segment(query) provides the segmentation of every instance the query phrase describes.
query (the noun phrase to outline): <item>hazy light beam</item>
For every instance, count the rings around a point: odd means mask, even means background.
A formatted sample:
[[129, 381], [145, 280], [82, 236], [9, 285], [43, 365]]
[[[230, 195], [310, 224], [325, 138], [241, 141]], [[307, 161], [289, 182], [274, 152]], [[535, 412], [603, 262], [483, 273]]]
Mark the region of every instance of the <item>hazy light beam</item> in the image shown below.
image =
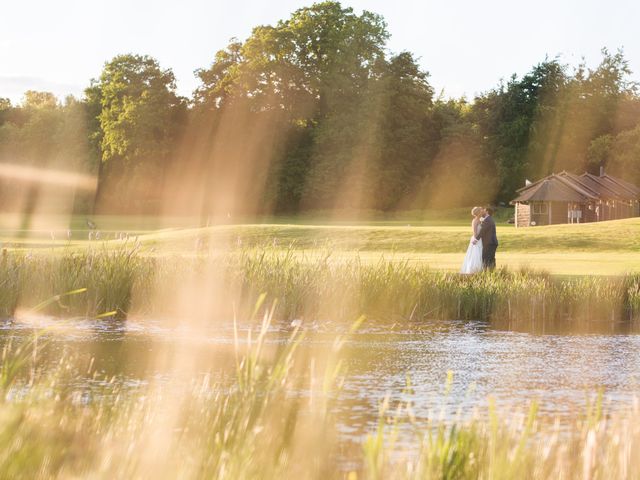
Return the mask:
[[95, 191], [97, 187], [97, 176], [68, 171], [6, 163], [0, 163], [0, 178], [36, 183], [55, 185], [63, 187], [74, 187], [82, 190], [91, 191]]

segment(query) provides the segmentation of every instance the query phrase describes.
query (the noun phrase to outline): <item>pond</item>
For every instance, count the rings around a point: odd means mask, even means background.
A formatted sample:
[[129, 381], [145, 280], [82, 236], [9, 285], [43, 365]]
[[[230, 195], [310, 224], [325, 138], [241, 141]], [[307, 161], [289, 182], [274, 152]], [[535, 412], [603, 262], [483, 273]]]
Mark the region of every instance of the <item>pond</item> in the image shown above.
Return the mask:
[[[388, 395], [393, 399], [411, 399], [417, 422], [425, 422], [441, 415], [445, 420], [460, 409], [465, 416], [477, 409], [485, 411], [490, 396], [501, 410], [526, 409], [532, 400], [539, 400], [540, 418], [544, 420], [568, 420], [585, 413], [588, 400], [592, 402], [598, 390], [602, 388], [609, 410], [626, 407], [640, 390], [640, 334], [559, 334], [547, 335], [497, 330], [484, 323], [465, 321], [434, 321], [416, 325], [364, 325], [346, 341], [343, 352], [348, 370], [343, 388], [337, 393], [334, 408], [339, 420], [338, 428], [344, 442], [355, 446], [376, 426], [379, 402]], [[34, 327], [46, 329], [40, 337], [41, 361], [54, 365], [62, 351], [71, 352], [84, 363], [93, 358], [93, 365], [103, 379], [116, 378], [133, 390], [151, 379], [163, 381], [190, 381], [195, 374], [217, 371], [221, 382], [233, 372], [235, 349], [232, 323], [197, 330], [181, 326], [168, 326], [165, 322], [143, 321], [67, 320], [62, 328], [55, 328], [47, 333], [49, 327], [60, 325], [60, 321], [44, 317], [29, 326], [6, 320], [0, 327], [0, 341], [5, 343], [11, 338], [31, 336]], [[325, 322], [301, 327], [306, 335], [299, 348], [310, 357], [329, 349], [337, 336], [347, 333], [348, 325]], [[270, 327], [266, 343], [276, 347], [287, 341], [292, 329], [289, 324], [277, 324]], [[79, 380], [87, 391], [102, 384], [92, 376]], [[256, 326], [240, 325], [241, 337], [246, 340], [246, 331], [252, 328], [255, 339]], [[171, 362], [174, 358], [189, 359], [184, 369]], [[450, 390], [446, 392], [445, 383], [449, 370], [454, 378]], [[404, 392], [408, 377], [411, 381], [412, 393]], [[301, 387], [300, 395], [309, 394]], [[164, 356], [153, 355], [164, 351]]]

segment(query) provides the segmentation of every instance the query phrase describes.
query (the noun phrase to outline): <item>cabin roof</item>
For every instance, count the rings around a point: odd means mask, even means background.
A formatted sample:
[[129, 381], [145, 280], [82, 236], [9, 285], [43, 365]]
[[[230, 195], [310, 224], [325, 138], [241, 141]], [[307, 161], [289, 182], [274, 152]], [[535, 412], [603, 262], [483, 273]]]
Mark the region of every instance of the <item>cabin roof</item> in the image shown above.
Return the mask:
[[519, 196], [510, 203], [517, 203], [533, 201], [555, 201], [578, 202], [582, 203], [591, 200], [605, 199], [624, 200], [637, 200], [640, 196], [640, 188], [626, 181], [607, 175], [598, 176], [587, 173], [579, 175], [564, 171], [557, 174], [552, 174], [518, 190]]
[[598, 194], [599, 198], [605, 199], [626, 200], [630, 195], [626, 192], [622, 192], [619, 186], [601, 177], [599, 177], [586, 173], [579, 177], [583, 180], [582, 181], [591, 186]]
[[580, 177], [574, 174], [564, 171], [556, 175], [564, 180], [570, 187], [575, 189], [587, 198], [596, 199], [600, 196], [600, 192], [595, 188], [591, 185], [586, 182]]
[[640, 188], [633, 184], [617, 177], [613, 177], [605, 173], [601, 178], [605, 179], [610, 182], [620, 187], [623, 191], [627, 192], [633, 196], [633, 199], [637, 199], [640, 195]]
[[544, 179], [531, 185], [518, 196], [512, 203], [520, 202], [539, 201], [555, 201], [578, 202], [583, 202], [594, 197], [587, 193], [583, 195], [578, 189], [574, 188], [557, 175], [552, 175]]

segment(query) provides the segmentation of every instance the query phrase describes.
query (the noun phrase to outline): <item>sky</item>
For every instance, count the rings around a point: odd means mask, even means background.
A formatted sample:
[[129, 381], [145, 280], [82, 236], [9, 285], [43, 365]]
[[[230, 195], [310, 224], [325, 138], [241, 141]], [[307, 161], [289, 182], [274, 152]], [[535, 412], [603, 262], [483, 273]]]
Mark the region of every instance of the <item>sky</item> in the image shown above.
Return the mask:
[[[278, 0], [173, 0], [2, 0], [0, 27], [0, 95], [18, 103], [28, 89], [51, 91], [62, 98], [70, 93], [79, 97], [92, 78], [98, 77], [104, 63], [116, 55], [124, 53], [148, 54], [158, 59], [163, 68], [171, 68], [176, 76], [179, 93], [189, 97], [198, 84], [193, 70], [209, 67], [216, 51], [225, 47], [231, 37], [245, 40], [255, 25], [272, 24], [314, 1]], [[575, 66], [584, 58], [589, 66], [595, 67], [601, 58], [600, 51], [604, 46], [614, 51], [622, 47], [636, 80], [640, 80], [640, 38], [637, 34], [637, 20], [640, 16], [640, 2], [626, 0], [539, 0], [535, 1], [501, 0], [352, 0], [341, 3], [359, 12], [365, 9], [381, 14], [387, 22], [391, 37], [388, 46], [390, 52], [411, 51], [418, 57], [422, 68], [430, 73], [430, 84], [446, 97], [465, 96], [469, 99], [515, 74], [522, 75], [547, 57], [559, 57], [565, 63]]]

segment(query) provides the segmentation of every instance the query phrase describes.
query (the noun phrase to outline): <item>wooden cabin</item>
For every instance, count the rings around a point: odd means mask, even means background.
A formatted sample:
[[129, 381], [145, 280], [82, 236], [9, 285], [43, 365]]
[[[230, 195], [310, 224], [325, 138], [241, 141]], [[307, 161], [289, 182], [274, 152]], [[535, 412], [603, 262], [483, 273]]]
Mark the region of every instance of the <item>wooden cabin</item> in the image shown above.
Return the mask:
[[566, 172], [550, 175], [536, 182], [530, 183], [518, 191], [518, 197], [511, 202], [515, 207], [515, 223], [516, 227], [570, 223], [583, 223], [627, 218], [640, 216], [640, 188], [628, 182], [608, 175], [602, 169], [599, 176], [587, 173], [577, 175]]

